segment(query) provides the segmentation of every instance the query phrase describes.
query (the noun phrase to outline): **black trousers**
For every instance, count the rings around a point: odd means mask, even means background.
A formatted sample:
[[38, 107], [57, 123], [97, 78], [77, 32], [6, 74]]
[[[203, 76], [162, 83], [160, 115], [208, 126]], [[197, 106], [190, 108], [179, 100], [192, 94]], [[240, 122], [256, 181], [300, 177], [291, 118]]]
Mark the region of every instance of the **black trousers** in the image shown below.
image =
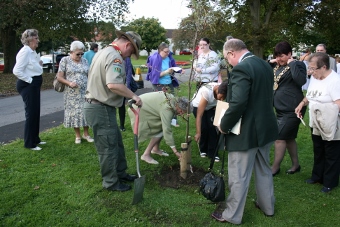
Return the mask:
[[126, 109], [125, 104], [126, 106], [126, 99], [125, 96], [123, 102], [122, 106], [118, 108], [119, 117], [120, 125], [120, 129], [125, 129], [125, 123]]
[[26, 122], [25, 120], [24, 139], [24, 146], [27, 148], [33, 148], [37, 146], [41, 141], [39, 137], [40, 117], [40, 112], [41, 98], [40, 91], [42, 83], [42, 76], [34, 76], [31, 84], [28, 83], [21, 80], [17, 80], [16, 88], [19, 93], [22, 97], [23, 101], [25, 105], [25, 114]]
[[[212, 109], [204, 111], [201, 121], [201, 136], [199, 142], [199, 147], [201, 152], [203, 153], [207, 153], [207, 157], [214, 158], [214, 154], [218, 143], [218, 137], [216, 128], [213, 124], [213, 121], [215, 113], [215, 108], [212, 108]], [[197, 107], [193, 107], [193, 113], [196, 119], [197, 113]], [[218, 156], [218, 154], [215, 155]]]
[[339, 182], [340, 166], [340, 140], [334, 141], [330, 141], [322, 140], [322, 136], [317, 136], [312, 134], [313, 147], [314, 153], [314, 161], [311, 179], [318, 182], [322, 183], [325, 187], [332, 188], [338, 186]]

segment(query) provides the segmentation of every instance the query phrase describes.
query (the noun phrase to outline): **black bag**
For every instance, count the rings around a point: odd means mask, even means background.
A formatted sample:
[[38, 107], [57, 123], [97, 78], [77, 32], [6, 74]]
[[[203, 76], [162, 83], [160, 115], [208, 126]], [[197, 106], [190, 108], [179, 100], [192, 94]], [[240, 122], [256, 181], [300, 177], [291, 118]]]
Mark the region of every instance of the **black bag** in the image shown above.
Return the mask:
[[[223, 178], [224, 168], [225, 149], [225, 145], [224, 143], [224, 148], [220, 176], [216, 176], [212, 171], [214, 163], [214, 158], [216, 155], [219, 148], [219, 145], [217, 145], [214, 156], [211, 160], [209, 169], [211, 171], [205, 175], [200, 181], [199, 184], [200, 189], [199, 187], [200, 192], [204, 197], [213, 202], [220, 202], [225, 200], [225, 183]], [[224, 139], [224, 135], [220, 133], [218, 137], [218, 139], [217, 143], [219, 144], [220, 140]]]
[[220, 202], [225, 200], [225, 184], [223, 178], [223, 176], [215, 176], [211, 171], [204, 176], [204, 178], [200, 180], [200, 191], [203, 195], [204, 197], [213, 202]]

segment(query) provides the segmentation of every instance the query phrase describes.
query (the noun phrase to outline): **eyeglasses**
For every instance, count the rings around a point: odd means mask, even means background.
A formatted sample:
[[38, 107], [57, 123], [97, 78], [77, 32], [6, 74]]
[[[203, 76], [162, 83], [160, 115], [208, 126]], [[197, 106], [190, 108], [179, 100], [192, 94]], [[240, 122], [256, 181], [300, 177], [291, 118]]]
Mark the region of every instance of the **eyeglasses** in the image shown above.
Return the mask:
[[321, 67], [316, 68], [310, 67], [308, 67], [307, 70], [310, 71], [314, 71], [320, 69]]
[[232, 54], [233, 51], [228, 51], [226, 55], [227, 56], [223, 58], [227, 61], [229, 60], [227, 59], [229, 54]]
[[85, 54], [83, 53], [79, 53], [75, 55], [79, 56], [83, 56]]
[[209, 44], [206, 43], [204, 44], [199, 44], [199, 46], [207, 46]]
[[162, 50], [164, 53], [169, 54], [170, 52], [170, 50], [166, 51]]

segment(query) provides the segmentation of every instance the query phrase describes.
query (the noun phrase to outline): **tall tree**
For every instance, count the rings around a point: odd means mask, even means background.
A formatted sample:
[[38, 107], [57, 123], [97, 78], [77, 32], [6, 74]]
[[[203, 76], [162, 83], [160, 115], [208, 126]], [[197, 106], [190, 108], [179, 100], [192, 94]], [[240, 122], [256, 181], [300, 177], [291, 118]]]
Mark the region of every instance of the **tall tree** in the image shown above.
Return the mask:
[[143, 17], [138, 19], [137, 19], [128, 24], [129, 25], [124, 28], [124, 30], [131, 30], [137, 33], [141, 36], [142, 40], [142, 44], [141, 49], [145, 49], [148, 53], [148, 55], [150, 54], [151, 50], [156, 49], [157, 49], [160, 43], [163, 42], [167, 42], [166, 37], [166, 28], [162, 27], [158, 19], [154, 18], [147, 18]]
[[93, 31], [93, 26], [88, 22], [93, 22], [105, 19], [115, 19], [117, 22], [123, 20], [122, 14], [128, 11], [128, 7], [129, 0], [42, 0], [23, 0], [19, 1], [11, 0], [0, 0], [0, 7], [1, 11], [0, 18], [0, 34], [5, 60], [5, 68], [4, 72], [11, 72], [14, 66], [16, 53], [20, 47], [20, 35], [26, 28], [35, 28], [39, 30], [39, 36], [42, 41], [63, 41], [70, 37], [75, 37], [81, 40], [92, 37]]

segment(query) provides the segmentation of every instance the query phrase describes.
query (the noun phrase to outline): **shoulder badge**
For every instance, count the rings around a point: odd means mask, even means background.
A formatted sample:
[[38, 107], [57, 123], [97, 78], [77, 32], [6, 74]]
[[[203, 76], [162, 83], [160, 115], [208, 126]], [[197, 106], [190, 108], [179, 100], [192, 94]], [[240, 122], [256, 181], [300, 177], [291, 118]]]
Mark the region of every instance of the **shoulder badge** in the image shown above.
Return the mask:
[[116, 58], [116, 60], [115, 58], [113, 62], [116, 63], [122, 64], [122, 61], [120, 59]]

